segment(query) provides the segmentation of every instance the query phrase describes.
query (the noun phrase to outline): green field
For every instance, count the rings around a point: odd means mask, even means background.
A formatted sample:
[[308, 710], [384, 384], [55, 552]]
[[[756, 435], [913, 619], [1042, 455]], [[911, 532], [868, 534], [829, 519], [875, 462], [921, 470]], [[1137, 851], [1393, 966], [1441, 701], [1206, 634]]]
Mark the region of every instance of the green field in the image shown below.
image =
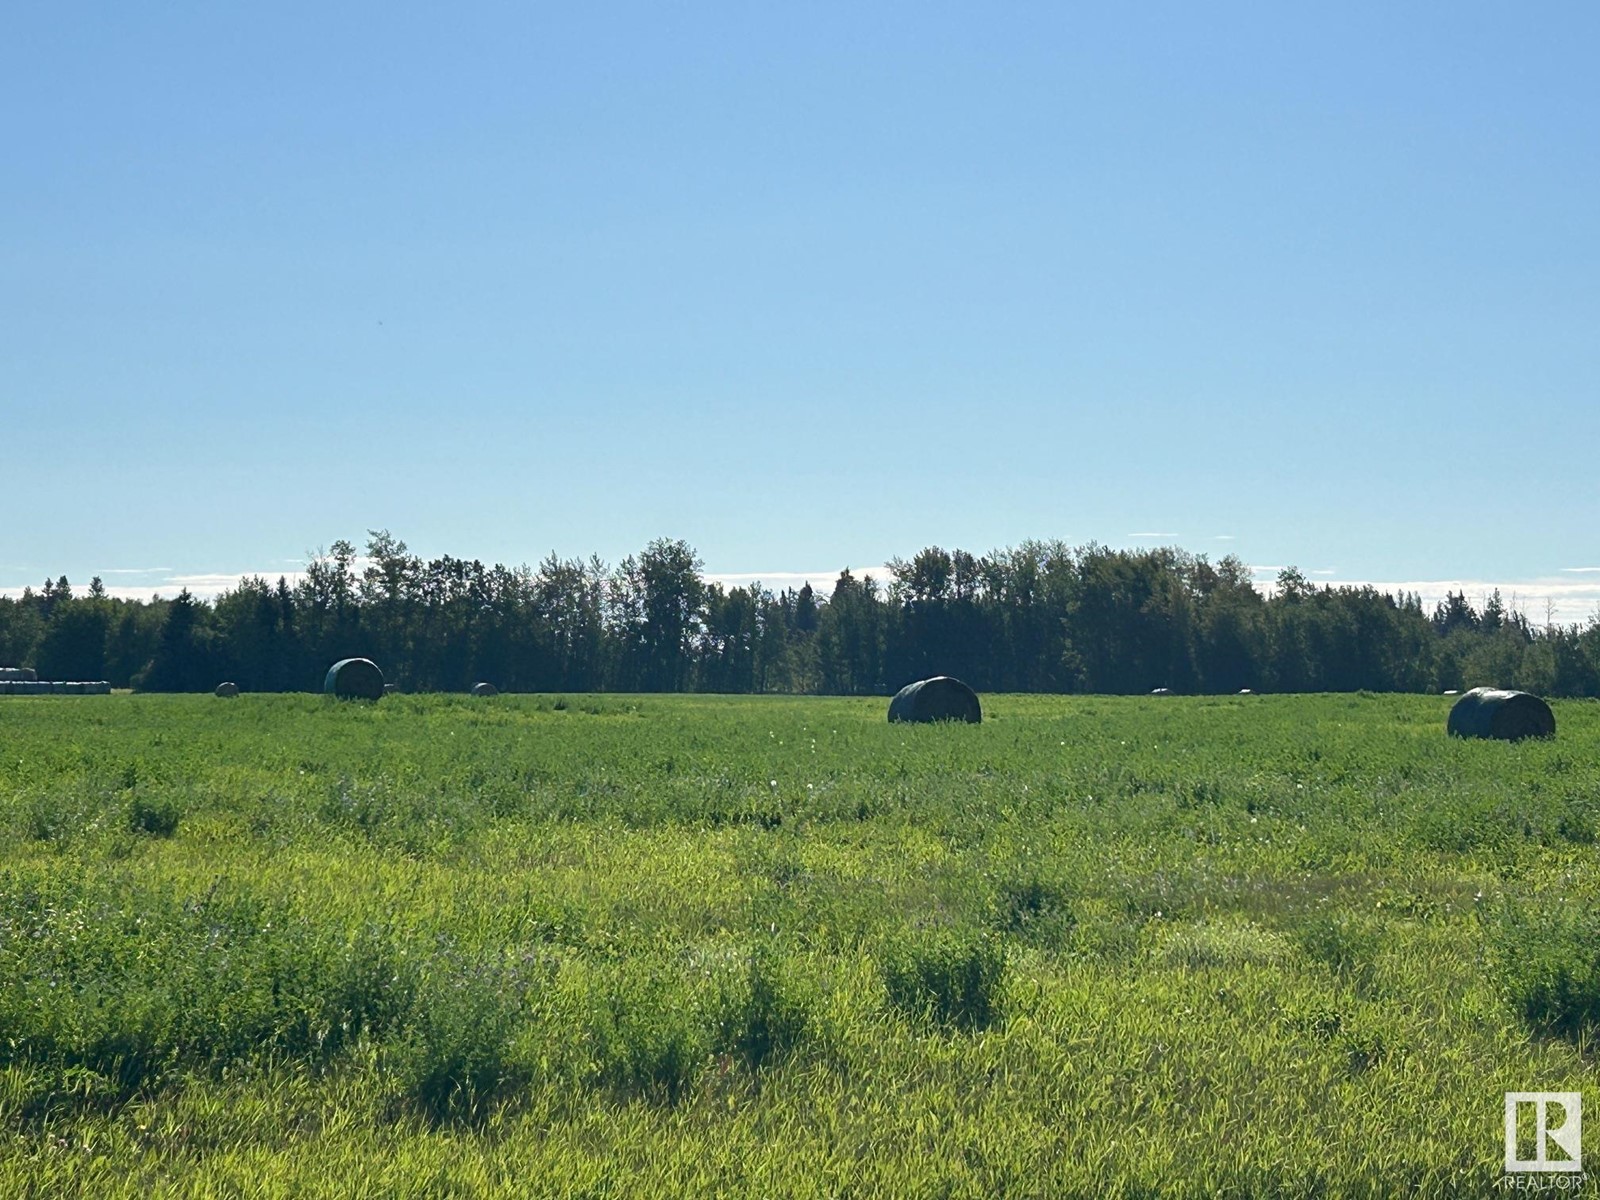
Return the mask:
[[1003, 1196], [1485, 1194], [1502, 1185], [1504, 1091], [1600, 1091], [1587, 1044], [1600, 1014], [1600, 704], [1559, 703], [1557, 740], [1516, 745], [1446, 739], [1444, 698], [1363, 695], [1207, 698], [986, 697], [982, 726], [888, 726], [884, 700], [598, 696], [392, 697], [373, 707], [299, 696], [0, 699], [0, 1063], [0, 1195], [468, 1196], [477, 1195]]

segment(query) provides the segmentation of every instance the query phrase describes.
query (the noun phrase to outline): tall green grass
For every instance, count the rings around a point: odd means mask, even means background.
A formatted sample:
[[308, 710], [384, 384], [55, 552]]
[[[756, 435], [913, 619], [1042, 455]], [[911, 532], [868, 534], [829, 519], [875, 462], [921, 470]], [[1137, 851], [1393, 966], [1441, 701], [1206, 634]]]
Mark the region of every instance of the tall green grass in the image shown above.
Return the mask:
[[1512, 746], [1445, 739], [1445, 700], [1387, 696], [1122, 699], [989, 697], [981, 727], [889, 727], [880, 701], [679, 697], [391, 697], [376, 705], [337, 705], [312, 696], [37, 698], [0, 707], [0, 1194], [172, 1195], [529, 1194], [966, 1195], [1465, 1194], [1498, 1186], [1503, 1091], [1591, 1089], [1599, 1000], [1600, 705], [1562, 704], [1558, 740]]

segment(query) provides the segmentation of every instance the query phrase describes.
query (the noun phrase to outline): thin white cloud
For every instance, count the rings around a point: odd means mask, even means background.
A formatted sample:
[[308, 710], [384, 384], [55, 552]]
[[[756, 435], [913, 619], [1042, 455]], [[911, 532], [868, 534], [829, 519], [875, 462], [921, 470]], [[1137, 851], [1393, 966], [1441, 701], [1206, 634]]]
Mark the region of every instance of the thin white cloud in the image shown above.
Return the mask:
[[1212, 535], [1211, 540], [1226, 541], [1230, 541], [1237, 540], [1236, 535], [1225, 534], [1223, 535]]
[[[726, 588], [742, 587], [758, 584], [772, 591], [796, 590], [808, 583], [816, 594], [830, 595], [843, 568], [822, 571], [787, 571], [710, 573], [705, 576], [707, 581], [720, 584]], [[851, 574], [857, 578], [872, 577], [882, 586], [893, 580], [892, 570], [886, 565], [870, 567], [850, 567]]]
[[[210, 572], [169, 574], [158, 580], [124, 584], [112, 582], [105, 585], [106, 594], [114, 598], [148, 602], [158, 597], [170, 599], [186, 588], [195, 599], [210, 600], [235, 589], [247, 578], [259, 577], [274, 585], [281, 575], [292, 588], [306, 578], [306, 572], [273, 568], [238, 572]], [[706, 574], [705, 579], [728, 588], [758, 583], [770, 590], [798, 589], [808, 583], [816, 594], [824, 597], [830, 594], [843, 568], [810, 571], [724, 572]], [[872, 577], [885, 587], [894, 577], [888, 565], [849, 568], [856, 578]], [[20, 598], [25, 585], [0, 586], [0, 597]], [[358, 557], [352, 566], [358, 577], [371, 563], [370, 559]], [[82, 596], [86, 586], [74, 583], [74, 593]], [[41, 585], [28, 584], [36, 594]]]
[[[195, 599], [212, 600], [224, 593], [236, 589], [244, 579], [255, 576], [274, 584], [281, 574], [292, 587], [304, 578], [304, 572], [284, 572], [277, 569], [234, 573], [215, 572], [211, 573], [167, 574], [161, 579], [139, 584], [105, 584], [106, 594], [112, 598], [148, 602], [156, 598], [171, 599], [186, 588]], [[167, 571], [171, 568], [141, 570], [105, 571], [102, 575], [119, 574], [144, 575]], [[0, 587], [0, 596], [19, 598], [24, 590], [23, 586]], [[87, 593], [87, 584], [73, 583], [74, 594], [80, 596]], [[29, 585], [36, 594], [40, 590], [38, 585]], [[357, 573], [364, 564], [358, 559]]]
[[[170, 598], [175, 597], [180, 589], [176, 587], [147, 587], [129, 586], [125, 587], [107, 586], [104, 591], [112, 598], [147, 602], [157, 597]], [[20, 598], [26, 588], [18, 586], [0, 587], [0, 596], [15, 599]], [[74, 596], [81, 597], [87, 593], [87, 587], [73, 585]], [[40, 589], [35, 585], [30, 588], [36, 595]]]
[[1135, 532], [1124, 535], [1130, 539], [1140, 539], [1144, 540], [1155, 539], [1176, 539], [1180, 537], [1178, 533], [1158, 532]]
[[189, 574], [172, 575], [164, 582], [183, 588], [187, 588], [192, 592], [219, 592], [236, 588], [243, 579], [257, 575], [266, 576], [257, 572], [249, 572], [241, 574], [221, 573]]
[[[1548, 621], [1558, 625], [1582, 624], [1600, 614], [1600, 580], [1548, 577], [1508, 581], [1472, 579], [1383, 580], [1318, 577], [1318, 586], [1368, 588], [1391, 595], [1412, 594], [1419, 596], [1425, 610], [1430, 612], [1450, 594], [1464, 594], [1472, 605], [1481, 611], [1492, 594], [1498, 590], [1505, 608], [1520, 612], [1533, 624], [1541, 626]], [[1257, 586], [1269, 596], [1275, 589], [1275, 580], [1257, 581]], [[1258, 573], [1276, 568], [1254, 568]]]
[[136, 568], [104, 569], [95, 573], [100, 576], [121, 575], [145, 575], [170, 573], [174, 568], [163, 566], [164, 567]]
[[[1383, 594], [1417, 594], [1428, 612], [1452, 593], [1463, 593], [1480, 612], [1496, 590], [1507, 608], [1523, 613], [1535, 626], [1550, 621], [1560, 625], [1582, 624], [1600, 615], [1600, 567], [1562, 568], [1559, 575], [1520, 580], [1447, 579], [1401, 580], [1338, 578], [1336, 568], [1309, 571], [1319, 587], [1370, 587]], [[148, 602], [157, 597], [171, 599], [186, 587], [196, 599], [211, 600], [238, 587], [244, 579], [257, 576], [273, 584], [281, 574], [292, 587], [305, 578], [305, 571], [264, 570], [173, 574], [138, 584], [107, 584], [106, 591], [111, 597]], [[819, 596], [829, 596], [842, 568], [812, 571], [716, 572], [704, 577], [729, 588], [757, 583], [776, 592], [809, 584]], [[1251, 564], [1255, 587], [1269, 595], [1276, 589], [1276, 575], [1285, 568], [1277, 565]], [[849, 568], [857, 578], [870, 576], [886, 587], [894, 577], [888, 565]], [[20, 598], [23, 585], [0, 587], [0, 597]], [[150, 574], [155, 569], [119, 569], [120, 574]], [[354, 565], [358, 576], [370, 561], [359, 557]], [[75, 582], [74, 594], [84, 595], [87, 586]]]

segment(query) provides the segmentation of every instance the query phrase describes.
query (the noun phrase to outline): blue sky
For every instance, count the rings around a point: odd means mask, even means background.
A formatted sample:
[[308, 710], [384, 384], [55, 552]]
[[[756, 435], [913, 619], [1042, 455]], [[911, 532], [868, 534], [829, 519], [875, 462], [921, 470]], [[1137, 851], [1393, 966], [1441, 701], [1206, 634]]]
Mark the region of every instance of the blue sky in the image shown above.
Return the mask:
[[516, 563], [597, 552], [612, 562], [658, 535], [688, 539], [713, 573], [766, 575], [872, 565], [932, 543], [981, 551], [1035, 537], [1139, 545], [1161, 541], [1349, 580], [1599, 584], [1600, 496], [1590, 479], [1600, 435], [1600, 91], [1592, 83], [1600, 10], [1587, 4], [1243, 5], [694, 5], [173, 5], [13, 5], [2, 20], [0, 232], [0, 587], [102, 573], [110, 584], [289, 570], [310, 548], [386, 526], [417, 550]]

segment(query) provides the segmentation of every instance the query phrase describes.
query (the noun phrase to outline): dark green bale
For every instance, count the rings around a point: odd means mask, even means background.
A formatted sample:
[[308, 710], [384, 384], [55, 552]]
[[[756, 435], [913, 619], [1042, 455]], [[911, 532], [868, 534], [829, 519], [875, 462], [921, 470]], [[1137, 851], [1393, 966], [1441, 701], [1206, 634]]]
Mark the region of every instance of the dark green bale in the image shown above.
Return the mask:
[[236, 698], [239, 694], [239, 689], [236, 683], [230, 681], [226, 681], [218, 684], [214, 691], [215, 696], [219, 698]]
[[492, 683], [484, 682], [478, 682], [471, 687], [470, 691], [471, 695], [478, 697], [492, 697], [498, 695], [498, 690]]
[[963, 682], [948, 676], [940, 676], [907, 685], [894, 696], [889, 707], [888, 718], [890, 722], [915, 722], [960, 721], [978, 724], [981, 720], [981, 707], [976, 693]]
[[324, 687], [325, 693], [343, 699], [363, 699], [376, 701], [384, 695], [384, 680], [382, 672], [371, 660], [363, 658], [348, 658], [335, 663], [326, 674]]
[[1531, 737], [1553, 737], [1556, 730], [1553, 712], [1545, 701], [1529, 693], [1480, 687], [1466, 692], [1454, 704], [1448, 717], [1447, 730], [1450, 736], [1486, 738], [1515, 741]]

